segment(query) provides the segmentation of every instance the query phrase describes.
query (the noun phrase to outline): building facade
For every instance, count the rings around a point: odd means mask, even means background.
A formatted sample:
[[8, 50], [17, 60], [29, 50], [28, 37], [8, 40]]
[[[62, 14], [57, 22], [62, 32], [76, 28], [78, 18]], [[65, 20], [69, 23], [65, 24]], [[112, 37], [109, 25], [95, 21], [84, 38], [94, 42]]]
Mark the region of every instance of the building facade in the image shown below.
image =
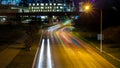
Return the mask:
[[[21, 8], [19, 8], [20, 12], [24, 12], [22, 11], [29, 12], [71, 12], [75, 9], [73, 9], [74, 5], [73, 7], [73, 1], [71, 0], [0, 0], [0, 3], [3, 5], [10, 5], [21, 6]], [[23, 8], [26, 7], [25, 9]]]
[[72, 12], [73, 11], [71, 6], [69, 5], [71, 4], [61, 3], [29, 3], [29, 11], [32, 12]]

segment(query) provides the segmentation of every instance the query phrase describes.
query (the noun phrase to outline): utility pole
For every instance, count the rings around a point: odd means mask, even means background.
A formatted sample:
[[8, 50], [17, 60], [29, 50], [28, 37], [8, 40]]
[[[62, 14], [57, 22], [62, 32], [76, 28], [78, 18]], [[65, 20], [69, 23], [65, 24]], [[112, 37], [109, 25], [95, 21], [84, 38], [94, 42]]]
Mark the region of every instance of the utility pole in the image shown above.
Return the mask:
[[103, 49], [102, 42], [103, 38], [102, 29], [102, 13], [103, 13], [101, 8], [100, 13], [100, 52], [102, 52], [102, 47]]

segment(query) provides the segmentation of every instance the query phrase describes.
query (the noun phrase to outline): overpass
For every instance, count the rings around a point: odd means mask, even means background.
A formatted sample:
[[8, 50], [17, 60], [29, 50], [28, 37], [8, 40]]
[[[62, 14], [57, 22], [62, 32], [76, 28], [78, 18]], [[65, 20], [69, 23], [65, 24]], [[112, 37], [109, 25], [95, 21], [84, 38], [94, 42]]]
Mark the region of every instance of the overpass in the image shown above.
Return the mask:
[[66, 15], [70, 16], [75, 15], [80, 15], [81, 12], [29, 12], [19, 13], [15, 12], [17, 13], [11, 13], [7, 12], [9, 13], [0, 13], [0, 16], [37, 16], [39, 15], [44, 16], [45, 15], [50, 16], [54, 16], [52, 15], [57, 16], [62, 16]]
[[19, 16], [23, 17], [24, 16], [29, 16], [27, 17], [32, 16], [48, 16], [49, 23], [52, 24], [52, 18], [53, 20], [52, 16], [71, 16], [80, 15], [82, 13], [80, 12], [31, 12], [27, 13], [29, 12], [26, 12], [22, 13], [0, 13], [0, 16], [7, 16], [7, 17], [11, 16], [9, 17], [13, 16], [18, 17]]

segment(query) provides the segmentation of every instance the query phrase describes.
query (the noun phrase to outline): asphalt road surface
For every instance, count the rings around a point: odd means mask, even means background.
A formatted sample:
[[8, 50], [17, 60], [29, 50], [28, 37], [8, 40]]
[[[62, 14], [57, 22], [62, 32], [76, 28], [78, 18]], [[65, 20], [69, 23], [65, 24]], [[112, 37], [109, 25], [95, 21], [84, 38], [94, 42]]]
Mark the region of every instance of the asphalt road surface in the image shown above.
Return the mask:
[[71, 33], [69, 29], [71, 27], [66, 27], [58, 28], [61, 26], [57, 25], [56, 26], [50, 27], [46, 30], [44, 31], [42, 39], [40, 46], [40, 48], [38, 52], [37, 61], [35, 65], [35, 68], [115, 68], [114, 65], [113, 65], [105, 59], [90, 47], [89, 48], [89, 44], [88, 44], [80, 39], [79, 39]]

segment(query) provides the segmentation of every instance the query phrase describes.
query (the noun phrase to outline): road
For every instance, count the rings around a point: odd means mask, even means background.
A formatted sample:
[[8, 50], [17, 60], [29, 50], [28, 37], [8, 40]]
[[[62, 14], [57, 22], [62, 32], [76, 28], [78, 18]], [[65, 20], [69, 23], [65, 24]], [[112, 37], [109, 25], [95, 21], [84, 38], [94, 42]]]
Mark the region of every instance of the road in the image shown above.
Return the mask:
[[79, 39], [71, 33], [69, 29], [71, 28], [69, 26], [65, 27], [59, 28], [60, 26], [58, 25], [56, 26], [50, 27], [46, 30], [44, 31], [40, 46], [40, 48], [38, 52], [37, 61], [35, 65], [35, 68], [115, 68], [115, 66], [113, 65], [105, 59], [90, 47], [89, 48], [89, 44], [88, 44], [80, 39]]

